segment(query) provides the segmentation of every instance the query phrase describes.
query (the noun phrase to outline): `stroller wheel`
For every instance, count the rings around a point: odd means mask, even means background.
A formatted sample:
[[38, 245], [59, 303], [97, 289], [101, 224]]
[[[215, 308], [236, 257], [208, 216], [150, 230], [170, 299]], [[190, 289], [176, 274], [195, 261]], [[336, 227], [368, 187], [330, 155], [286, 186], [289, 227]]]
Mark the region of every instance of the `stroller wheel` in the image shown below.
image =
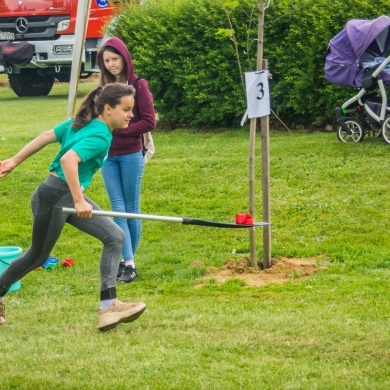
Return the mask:
[[382, 127], [382, 135], [385, 141], [389, 144], [390, 144], [390, 116], [386, 116], [388, 117], [384, 120]]
[[350, 142], [359, 142], [363, 140], [364, 136], [364, 132], [363, 127], [359, 121], [352, 119], [350, 120], [346, 120], [345, 123], [345, 127], [344, 127], [340, 125], [337, 130], [337, 134], [338, 138], [340, 141], [345, 143]]
[[372, 128], [368, 130], [367, 129], [365, 133], [367, 137], [368, 136], [374, 138], [380, 138], [382, 136], [382, 132], [381, 128]]

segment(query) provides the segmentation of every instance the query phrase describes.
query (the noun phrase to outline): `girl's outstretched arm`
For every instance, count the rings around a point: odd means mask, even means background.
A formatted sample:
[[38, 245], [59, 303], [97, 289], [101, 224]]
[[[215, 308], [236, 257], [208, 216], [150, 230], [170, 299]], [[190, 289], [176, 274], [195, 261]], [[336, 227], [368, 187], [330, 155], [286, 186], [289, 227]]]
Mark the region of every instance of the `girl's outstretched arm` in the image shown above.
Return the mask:
[[39, 151], [47, 145], [58, 141], [55, 135], [54, 130], [50, 130], [43, 133], [38, 136], [19, 151], [16, 155], [9, 159], [0, 162], [0, 177], [4, 177], [12, 171], [16, 167], [28, 158]]

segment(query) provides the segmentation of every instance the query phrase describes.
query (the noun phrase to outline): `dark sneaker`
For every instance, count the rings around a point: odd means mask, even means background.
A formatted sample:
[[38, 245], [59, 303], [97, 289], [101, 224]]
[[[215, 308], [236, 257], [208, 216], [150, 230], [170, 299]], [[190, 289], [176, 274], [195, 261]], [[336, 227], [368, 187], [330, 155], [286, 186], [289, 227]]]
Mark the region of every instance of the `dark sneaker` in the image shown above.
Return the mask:
[[120, 283], [129, 283], [133, 281], [138, 275], [136, 269], [130, 266], [126, 266], [124, 271], [121, 277], [117, 278]]
[[121, 260], [118, 270], [117, 275], [117, 279], [121, 277], [123, 274], [125, 270], [125, 262], [122, 262]]
[[145, 310], [147, 306], [143, 303], [133, 303], [129, 301], [122, 302], [124, 301], [115, 300], [108, 308], [98, 310], [99, 323], [98, 327], [100, 331], [106, 331], [115, 328], [118, 324], [130, 322], [136, 320]]
[[5, 305], [4, 300], [1, 300], [0, 303], [0, 325], [4, 325], [6, 323], [5, 312]]

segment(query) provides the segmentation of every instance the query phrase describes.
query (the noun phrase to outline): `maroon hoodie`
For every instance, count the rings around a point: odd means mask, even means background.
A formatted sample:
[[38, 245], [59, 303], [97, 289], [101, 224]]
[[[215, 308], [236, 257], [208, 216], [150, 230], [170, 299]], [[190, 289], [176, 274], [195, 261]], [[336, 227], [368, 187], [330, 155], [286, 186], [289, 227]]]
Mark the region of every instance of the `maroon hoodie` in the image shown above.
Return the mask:
[[[155, 112], [153, 102], [153, 96], [145, 79], [141, 78], [136, 82], [136, 94], [135, 105], [133, 111], [134, 117], [130, 122], [126, 129], [115, 129], [113, 132], [113, 138], [109, 153], [110, 156], [116, 156], [138, 152], [142, 149], [142, 134], [154, 130], [156, 126]], [[114, 48], [120, 53], [124, 60], [128, 84], [133, 85], [138, 77], [134, 72], [134, 65], [130, 54], [124, 42], [118, 38], [114, 37], [109, 39], [103, 44], [102, 48], [109, 46]]]

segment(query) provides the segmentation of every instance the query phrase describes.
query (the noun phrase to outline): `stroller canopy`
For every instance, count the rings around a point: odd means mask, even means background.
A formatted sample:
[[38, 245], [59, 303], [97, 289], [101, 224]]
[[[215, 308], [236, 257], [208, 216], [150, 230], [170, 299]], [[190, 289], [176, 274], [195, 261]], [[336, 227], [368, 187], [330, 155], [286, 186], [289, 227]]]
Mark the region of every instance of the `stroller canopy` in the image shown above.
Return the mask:
[[335, 84], [362, 88], [364, 68], [363, 62], [369, 62], [378, 57], [385, 57], [390, 47], [390, 17], [383, 15], [373, 20], [355, 19], [348, 21], [343, 30], [330, 40], [325, 60], [325, 76], [327, 80]]

